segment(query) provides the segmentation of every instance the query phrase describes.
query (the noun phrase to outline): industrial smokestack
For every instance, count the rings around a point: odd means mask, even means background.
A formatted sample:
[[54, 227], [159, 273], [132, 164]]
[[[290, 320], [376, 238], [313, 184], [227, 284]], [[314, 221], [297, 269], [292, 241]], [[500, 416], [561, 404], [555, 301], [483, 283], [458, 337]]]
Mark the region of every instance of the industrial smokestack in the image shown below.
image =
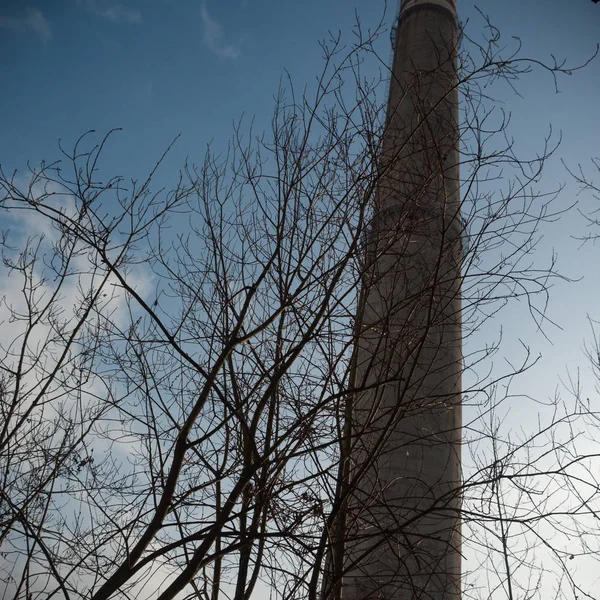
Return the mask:
[[461, 371], [462, 367], [460, 299], [461, 228], [459, 186], [457, 56], [457, 21], [455, 0], [403, 0], [398, 18], [379, 183], [368, 244], [358, 330], [355, 385], [357, 390], [352, 417], [352, 444], [347, 489], [351, 490], [345, 515], [345, 548], [340, 591], [344, 600], [407, 599], [456, 600], [460, 597], [461, 561], [460, 509], [461, 460]]

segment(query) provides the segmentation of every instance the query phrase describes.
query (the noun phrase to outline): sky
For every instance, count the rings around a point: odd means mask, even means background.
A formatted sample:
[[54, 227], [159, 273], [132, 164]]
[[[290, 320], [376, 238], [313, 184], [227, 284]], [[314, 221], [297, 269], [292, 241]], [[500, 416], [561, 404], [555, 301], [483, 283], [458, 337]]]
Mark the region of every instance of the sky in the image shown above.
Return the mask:
[[[127, 179], [145, 176], [172, 140], [182, 134], [159, 174], [158, 184], [171, 185], [185, 160], [200, 163], [209, 142], [217, 150], [225, 149], [235, 124], [241, 117], [257, 131], [269, 128], [276, 90], [282, 77], [288, 72], [298, 90], [313, 82], [323, 63], [319, 40], [338, 30], [348, 42], [357, 16], [365, 27], [374, 27], [382, 17], [390, 25], [397, 8], [397, 0], [390, 0], [386, 10], [383, 0], [181, 0], [174, 2], [159, 0], [0, 0], [0, 79], [4, 91], [0, 96], [0, 163], [6, 172], [25, 171], [27, 163], [60, 158], [58, 142], [70, 149], [81, 134], [93, 128], [101, 135], [113, 128], [121, 128], [104, 153], [104, 168]], [[495, 86], [494, 93], [512, 115], [512, 132], [517, 150], [525, 156], [535, 155], [549, 131], [562, 136], [562, 145], [548, 166], [542, 186], [546, 192], [566, 184], [560, 199], [561, 207], [578, 200], [580, 211], [588, 212], [594, 208], [592, 197], [580, 195], [559, 159], [563, 158], [572, 169], [580, 163], [593, 175], [590, 158], [598, 155], [597, 105], [600, 77], [600, 60], [595, 60], [584, 70], [558, 79], [559, 93], [555, 93], [553, 78], [540, 68], [516, 83], [520, 97], [506, 86]], [[594, 316], [600, 295], [600, 278], [590, 267], [598, 256], [594, 245], [583, 246], [572, 237], [585, 234], [585, 221], [575, 209], [548, 231], [539, 252], [558, 255], [559, 270], [577, 284], [556, 283], [548, 315], [563, 329], [548, 327], [549, 341], [514, 315], [514, 329], [545, 356], [544, 368], [556, 373], [587, 367], [581, 350], [590, 333], [587, 316]], [[477, 8], [502, 32], [504, 42], [510, 49], [520, 37], [524, 55], [546, 62], [566, 59], [569, 65], [583, 64], [593, 53], [600, 38], [600, 7], [587, 0], [481, 0], [477, 6], [466, 0], [458, 0], [459, 17], [478, 36], [483, 22]], [[384, 60], [391, 55], [389, 36], [383, 35], [377, 48]], [[555, 382], [543, 376], [544, 394], [551, 394]], [[510, 321], [497, 324], [506, 334]]]
[[[299, 86], [312, 80], [322, 65], [317, 41], [338, 29], [347, 35], [357, 14], [366, 25], [374, 25], [381, 16], [384, 3], [380, 0], [192, 0], [169, 2], [162, 0], [124, 0], [118, 5], [109, 0], [1, 0], [0, 5], [0, 67], [2, 80], [0, 157], [4, 166], [20, 167], [26, 162], [56, 155], [58, 138], [69, 144], [88, 128], [103, 132], [114, 127], [123, 127], [115, 152], [128, 158], [122, 171], [148, 168], [148, 163], [180, 132], [179, 156], [200, 156], [207, 142], [229, 138], [232, 122], [243, 114], [257, 118], [260, 125], [267, 125], [279, 79], [286, 68]], [[506, 0], [500, 3], [484, 0], [478, 5], [507, 36], [521, 36], [526, 54], [532, 51], [544, 59], [552, 53], [575, 62], [590, 54], [600, 36], [599, 10], [588, 0]], [[584, 76], [568, 82], [561, 101], [537, 104], [528, 126], [546, 126], [560, 110], [574, 113], [562, 126], [594, 138], [585, 123], [594, 112], [594, 80], [591, 70]], [[539, 85], [547, 93], [552, 85], [545, 77], [532, 77], [524, 94], [531, 103]], [[477, 19], [472, 3], [459, 1], [461, 20]], [[388, 22], [394, 13], [396, 0], [389, 1]]]
[[[286, 69], [299, 87], [313, 80], [322, 64], [318, 40], [339, 29], [348, 36], [357, 14], [366, 26], [377, 24], [385, 4], [379, 0], [190, 0], [167, 2], [163, 0], [124, 0], [118, 5], [109, 0], [1, 0], [0, 5], [0, 75], [4, 90], [0, 102], [0, 159], [4, 167], [21, 168], [29, 160], [48, 159], [58, 154], [57, 142], [60, 138], [67, 146], [89, 128], [103, 133], [114, 127], [124, 128], [110, 153], [125, 175], [145, 170], [176, 135], [182, 134], [173, 157], [174, 166], [183, 157], [201, 158], [207, 142], [223, 143], [230, 136], [232, 123], [243, 115], [257, 120], [258, 128], [266, 128], [280, 77]], [[507, 37], [521, 36], [525, 52], [546, 59], [551, 53], [577, 63], [592, 53], [600, 35], [600, 11], [588, 0], [506, 0], [501, 3], [484, 0], [477, 5]], [[590, 123], [596, 109], [598, 62], [583, 75], [562, 83], [563, 93], [549, 99], [553, 82], [539, 73], [520, 84], [525, 100], [515, 102], [527, 121], [525, 130], [535, 135], [560, 118], [560, 125], [567, 135], [564, 152], [583, 158], [593, 152], [594, 136]], [[459, 1], [461, 20], [478, 20], [472, 3]], [[387, 22], [395, 11], [396, 0], [389, 1]], [[382, 42], [382, 56], [389, 54], [387, 39]]]
[[[207, 143], [224, 150], [236, 120], [254, 121], [254, 130], [268, 129], [279, 80], [287, 71], [299, 89], [313, 81], [323, 65], [318, 40], [340, 30], [347, 40], [358, 15], [365, 27], [376, 26], [385, 10], [384, 1], [374, 0], [164, 0], [0, 0], [0, 164], [5, 171], [25, 172], [27, 163], [59, 158], [58, 140], [69, 149], [81, 134], [93, 128], [101, 134], [115, 127], [124, 129], [109, 144], [104, 167], [128, 178], [146, 175], [174, 137], [181, 135], [158, 177], [173, 182], [186, 157], [201, 163]], [[585, 221], [577, 209], [547, 228], [538, 255], [558, 255], [558, 269], [574, 282], [557, 281], [547, 313], [558, 326], [548, 325], [543, 335], [518, 311], [488, 325], [507, 339], [504, 359], [519, 351], [521, 339], [544, 358], [521, 385], [520, 392], [541, 397], [552, 395], [562, 379], [581, 368], [582, 380], [592, 395], [594, 383], [584, 353], [585, 340], [591, 338], [588, 317], [600, 319], [600, 272], [597, 268], [600, 247], [581, 243], [575, 237], [585, 235]], [[551, 76], [539, 68], [516, 84], [519, 96], [506, 86], [495, 89], [512, 115], [512, 130], [518, 152], [535, 155], [551, 125], [554, 136], [562, 134], [562, 143], [541, 185], [544, 192], [565, 184], [559, 203], [565, 207], [577, 200], [581, 213], [594, 210], [594, 198], [578, 193], [560, 159], [574, 169], [579, 163], [593, 176], [590, 158], [599, 156], [598, 100], [600, 89], [600, 62], [598, 58], [582, 71], [558, 79], [558, 94]], [[524, 55], [547, 61], [567, 59], [568, 64], [579, 65], [593, 55], [600, 38], [600, 6], [586, 0], [480, 0], [477, 6], [501, 32], [509, 47], [521, 38]], [[482, 20], [472, 1], [458, 0], [460, 19], [480, 28]], [[389, 37], [383, 36], [378, 50], [385, 59], [390, 53]], [[391, 0], [384, 20], [390, 25], [396, 9], [396, 0]]]

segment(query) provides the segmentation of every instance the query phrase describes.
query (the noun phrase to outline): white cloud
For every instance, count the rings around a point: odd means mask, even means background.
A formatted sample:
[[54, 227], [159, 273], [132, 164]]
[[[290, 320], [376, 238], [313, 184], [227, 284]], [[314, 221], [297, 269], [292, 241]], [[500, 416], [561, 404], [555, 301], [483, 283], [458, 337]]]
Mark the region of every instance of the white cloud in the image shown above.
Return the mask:
[[223, 30], [222, 26], [211, 18], [208, 12], [205, 1], [201, 6], [201, 15], [203, 30], [203, 35], [202, 40], [205, 46], [213, 53], [226, 58], [235, 59], [240, 55], [240, 50], [238, 46], [231, 44], [225, 44], [223, 41]]
[[139, 23], [141, 20], [141, 14], [139, 10], [128, 8], [120, 4], [116, 4], [108, 6], [102, 6], [97, 3], [96, 0], [87, 0], [86, 5], [89, 11], [93, 14], [115, 22]]
[[20, 16], [6, 17], [8, 16], [0, 16], [0, 28], [9, 29], [15, 31], [25, 31], [29, 30], [34, 32], [45, 42], [50, 39], [52, 32], [50, 24], [39, 9], [29, 8], [25, 13]]

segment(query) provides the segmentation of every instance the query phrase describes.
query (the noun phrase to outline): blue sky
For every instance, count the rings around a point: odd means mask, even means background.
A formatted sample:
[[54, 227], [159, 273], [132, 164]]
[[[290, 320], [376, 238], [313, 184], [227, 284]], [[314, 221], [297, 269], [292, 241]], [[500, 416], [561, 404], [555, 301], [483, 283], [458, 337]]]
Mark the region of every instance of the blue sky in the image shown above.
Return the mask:
[[[376, 25], [384, 12], [383, 0], [120, 0], [0, 0], [0, 163], [6, 171], [26, 169], [26, 163], [59, 158], [57, 143], [60, 138], [67, 149], [89, 128], [103, 133], [116, 126], [124, 129], [109, 145], [105, 167], [128, 178], [144, 176], [174, 137], [182, 134], [159, 177], [158, 185], [173, 182], [186, 157], [201, 162], [207, 142], [223, 148], [232, 134], [232, 124], [244, 114], [248, 122], [255, 117], [255, 131], [269, 127], [274, 95], [285, 68], [299, 88], [312, 81], [323, 65], [318, 40], [339, 29], [348, 40], [357, 14], [366, 27]], [[582, 351], [584, 339], [591, 337], [586, 316], [600, 318], [599, 248], [590, 244], [584, 247], [572, 236], [585, 234], [585, 221], [574, 211], [548, 229], [537, 255], [558, 254], [560, 271], [579, 282], [557, 282], [548, 313], [563, 329], [549, 327], [547, 341], [518, 310], [490, 323], [483, 335], [496, 335], [502, 326], [506, 343], [503, 358], [510, 360], [522, 350], [519, 339], [531, 344], [533, 354], [542, 353], [543, 359], [518, 390], [538, 398], [550, 395], [567, 369], [582, 369], [583, 383], [591, 390], [594, 384]], [[579, 195], [559, 159], [563, 158], [573, 168], [580, 162], [593, 175], [589, 158], [599, 156], [600, 122], [598, 103], [600, 88], [600, 58], [579, 73], [559, 79], [560, 94], [555, 93], [552, 77], [539, 68], [516, 84], [522, 98], [503, 85], [493, 89], [513, 116], [512, 130], [518, 152], [535, 155], [551, 124], [555, 133], [562, 132], [563, 142], [542, 183], [542, 192], [567, 184], [559, 202], [565, 207], [577, 198], [584, 213], [594, 208], [594, 199]], [[480, 0], [478, 6], [501, 31], [508, 46], [515, 43], [511, 36], [522, 38], [523, 54], [540, 60], [567, 59], [571, 65], [580, 64], [593, 54], [600, 39], [600, 7], [587, 0]], [[458, 0], [461, 21], [471, 21], [475, 36], [482, 21], [471, 1]], [[383, 36], [379, 49], [385, 59], [390, 53], [389, 37]], [[396, 10], [396, 0], [390, 0], [386, 19], [389, 24]]]
[[[200, 163], [207, 143], [212, 141], [217, 149], [224, 148], [232, 132], [232, 124], [244, 114], [247, 122], [255, 118], [255, 130], [268, 129], [278, 82], [286, 69], [299, 89], [313, 80], [323, 65], [318, 40], [339, 29], [348, 41], [357, 14], [366, 28], [377, 24], [384, 10], [383, 0], [181, 0], [174, 2], [160, 0], [46, 0], [3, 0], [0, 4], [0, 79], [4, 90], [0, 98], [0, 162], [5, 170], [24, 169], [27, 161], [59, 158], [58, 139], [69, 149], [80, 134], [92, 128], [103, 133], [116, 126], [124, 129], [107, 148], [105, 167], [128, 178], [145, 175], [175, 135], [182, 134], [160, 175], [166, 185], [174, 180], [186, 157]], [[564, 136], [562, 146], [546, 175], [544, 190], [570, 181], [558, 158], [563, 157], [570, 165], [589, 164], [589, 157], [598, 155], [597, 105], [600, 77], [600, 59], [583, 72], [559, 79], [560, 94], [555, 93], [551, 76], [539, 68], [516, 84], [523, 97], [518, 97], [504, 85], [493, 89], [513, 116], [512, 130], [518, 150], [528, 154], [537, 152], [550, 124]], [[589, 58], [600, 38], [600, 7], [587, 0], [483, 0], [477, 5], [501, 31], [508, 46], [515, 43], [511, 36], [522, 38], [524, 55], [550, 61], [551, 54], [577, 65]], [[569, 336], [554, 330], [555, 343], [569, 343], [569, 357], [581, 358], [582, 339], [588, 334], [585, 314], [594, 310], [599, 298], [597, 277], [589, 268], [597, 256], [594, 248], [582, 248], [569, 237], [582, 231], [585, 223], [574, 213], [548, 232], [544, 252], [558, 251], [561, 269], [572, 278], [587, 277], [577, 288], [557, 288], [551, 308], [555, 319], [569, 330]], [[458, 0], [460, 18], [476, 36], [483, 23], [472, 2]], [[379, 48], [384, 60], [390, 55], [389, 36], [383, 35]], [[562, 202], [569, 204], [577, 189], [568, 184]], [[386, 19], [389, 24], [396, 10], [396, 0], [389, 1]], [[590, 198], [581, 197], [582, 211], [591, 209]]]
[[144, 167], [177, 133], [184, 133], [180, 147], [181, 155], [201, 155], [207, 141], [229, 137], [232, 122], [244, 113], [268, 118], [273, 96], [284, 68], [288, 69], [301, 81], [313, 78], [320, 65], [317, 41], [330, 28], [349, 29], [354, 14], [344, 2], [310, 3], [240, 0], [223, 2], [188, 0], [174, 3], [157, 0], [116, 5], [102, 0], [65, 0], [27, 5], [21, 2], [3, 3], [0, 9], [1, 45], [3, 80], [11, 92], [3, 97], [1, 157], [18, 167], [28, 158], [38, 159], [55, 152], [57, 138], [72, 142], [80, 132], [93, 128], [103, 132], [115, 126], [126, 129], [118, 143], [129, 147], [127, 168]]
[[[0, 67], [4, 91], [0, 104], [0, 162], [5, 166], [21, 168], [27, 160], [55, 157], [58, 137], [68, 145], [89, 128], [103, 132], [113, 127], [124, 127], [114, 152], [127, 161], [117, 160], [125, 175], [141, 168], [142, 172], [175, 135], [183, 133], [175, 155], [200, 158], [206, 142], [224, 140], [230, 135], [232, 122], [243, 114], [256, 117], [259, 128], [267, 125], [280, 75], [287, 68], [299, 86], [313, 79], [322, 64], [317, 41], [333, 29], [349, 34], [356, 12], [366, 25], [374, 25], [382, 14], [384, 3], [379, 0], [178, 0], [123, 0], [118, 4], [110, 0], [3, 0], [0, 4]], [[600, 38], [600, 11], [588, 0], [506, 0], [501, 3], [484, 0], [478, 5], [507, 36], [522, 36], [526, 53], [546, 59], [551, 52], [576, 62], [589, 55]], [[521, 84], [526, 100], [536, 102], [535, 112], [528, 114], [530, 128], [546, 127], [561, 111], [573, 111], [562, 125], [572, 135], [565, 142], [580, 147], [595, 106], [599, 69], [597, 64], [584, 75], [562, 83], [563, 95], [541, 103], [538, 92], [552, 92], [550, 78], [537, 74]], [[461, 20], [478, 19], [471, 2], [459, 1]], [[388, 15], [389, 22], [397, 0], [390, 0]], [[382, 55], [386, 57], [390, 49], [382, 42]]]
[[[124, 129], [109, 145], [104, 166], [129, 178], [145, 175], [175, 135], [182, 135], [160, 174], [158, 184], [173, 182], [186, 157], [201, 162], [207, 142], [223, 149], [232, 132], [232, 124], [244, 114], [248, 123], [254, 117], [256, 131], [269, 127], [274, 95], [284, 70], [288, 70], [298, 88], [312, 81], [323, 65], [317, 41], [338, 29], [348, 41], [357, 14], [366, 28], [377, 24], [385, 8], [382, 0], [196, 0], [123, 0], [118, 4], [110, 0], [3, 0], [0, 4], [0, 78], [3, 90], [0, 100], [0, 163], [6, 171], [24, 170], [29, 159], [33, 164], [58, 158], [58, 138], [69, 149], [80, 134], [92, 128], [103, 133], [116, 126]], [[493, 89], [513, 116], [512, 131], [518, 152], [536, 154], [551, 123], [555, 134], [562, 132], [563, 142], [556, 157], [551, 160], [541, 189], [548, 191], [566, 182], [561, 201], [565, 207], [576, 198], [576, 190], [558, 158], [564, 158], [569, 165], [589, 165], [590, 157], [599, 155], [598, 96], [600, 81], [600, 59], [581, 72], [559, 79], [560, 94], [555, 93], [551, 76], [539, 68], [516, 84], [522, 98], [503, 85]], [[496, 326], [516, 330], [544, 353], [546, 369], [558, 374], [567, 364], [572, 368], [585, 364], [581, 350], [589, 331], [586, 315], [599, 316], [600, 283], [596, 268], [598, 249], [590, 245], [583, 248], [571, 236], [583, 233], [585, 223], [575, 210], [548, 231], [539, 253], [558, 253], [560, 271], [574, 279], [585, 277], [578, 284], [556, 284], [549, 315], [563, 327], [548, 332], [553, 345], [525, 326], [516, 313]], [[600, 7], [587, 0], [482, 0], [478, 6], [501, 31], [508, 46], [515, 43], [511, 36], [521, 37], [524, 56], [551, 61], [551, 54], [576, 66], [592, 55], [600, 38]], [[471, 2], [459, 0], [459, 14], [475, 36], [483, 22]], [[383, 35], [379, 48], [384, 59], [390, 55], [389, 36]], [[593, 198], [578, 196], [583, 212], [594, 208]], [[389, 24], [396, 10], [396, 0], [390, 0], [386, 18]], [[544, 380], [550, 393], [557, 379]]]
[[[26, 169], [26, 163], [59, 158], [58, 139], [69, 149], [80, 135], [91, 128], [103, 133], [116, 126], [124, 129], [109, 144], [104, 164], [108, 172], [123, 174], [126, 179], [146, 175], [172, 139], [182, 135], [159, 175], [157, 186], [172, 184], [186, 157], [200, 163], [208, 142], [222, 150], [232, 134], [232, 124], [245, 114], [246, 123], [255, 118], [255, 131], [269, 128], [274, 94], [286, 69], [299, 89], [313, 80], [323, 65], [318, 40], [339, 29], [348, 41], [357, 14], [366, 28], [377, 24], [385, 10], [384, 0], [177, 0], [120, 0], [1, 0], [0, 11], [0, 163], [6, 171]], [[496, 335], [502, 326], [509, 357], [522, 339], [545, 358], [526, 385], [540, 395], [552, 394], [560, 373], [587, 365], [581, 348], [590, 333], [587, 316], [600, 317], [600, 277], [597, 272], [598, 249], [591, 245], [583, 247], [572, 236], [585, 233], [585, 221], [574, 211], [549, 229], [537, 255], [558, 254], [559, 270], [579, 283], [556, 283], [548, 313], [563, 329], [548, 327], [549, 342], [517, 311], [491, 323], [483, 335]], [[541, 190], [548, 191], [567, 183], [560, 201], [564, 207], [577, 198], [584, 213], [594, 208], [593, 199], [577, 193], [559, 159], [563, 158], [572, 168], [579, 163], [590, 168], [590, 157], [599, 156], [598, 97], [600, 81], [600, 59], [581, 72], [559, 79], [560, 94], [555, 93], [552, 77], [540, 68], [516, 83], [521, 97], [504, 85], [496, 86], [491, 93], [504, 101], [504, 108], [512, 113], [512, 132], [517, 150], [529, 156], [538, 152], [551, 123], [555, 135], [562, 131], [563, 142], [556, 157], [551, 160]], [[576, 66], [591, 56], [600, 40], [600, 7], [587, 0], [481, 0], [478, 6], [500, 30], [508, 47], [516, 45], [512, 35], [522, 38], [523, 55], [550, 62], [552, 56]], [[458, 0], [459, 13], [472, 35], [479, 36], [482, 20], [471, 1]], [[380, 39], [379, 51], [384, 59], [390, 56], [389, 35]], [[390, 0], [385, 19], [389, 25], [397, 9], [396, 0]]]

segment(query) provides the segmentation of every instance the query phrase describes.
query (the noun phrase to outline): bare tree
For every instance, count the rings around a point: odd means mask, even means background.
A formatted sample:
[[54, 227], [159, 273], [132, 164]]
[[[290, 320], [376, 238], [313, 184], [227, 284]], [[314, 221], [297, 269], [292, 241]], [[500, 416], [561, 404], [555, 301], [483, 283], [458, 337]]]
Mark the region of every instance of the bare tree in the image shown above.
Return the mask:
[[[373, 45], [381, 29], [367, 35], [357, 28], [356, 43], [346, 48], [337, 37], [322, 45], [326, 64], [312, 91], [298, 96], [290, 81], [277, 94], [271, 132], [256, 136], [237, 127], [226, 155], [207, 153], [201, 166], [186, 165], [172, 191], [152, 190], [158, 163], [144, 182], [126, 182], [121, 176], [105, 177], [100, 166], [106, 138], [86, 134], [57, 162], [30, 169], [27, 180], [1, 172], [2, 210], [8, 223], [29, 223], [32, 235], [7, 230], [3, 236], [5, 289], [1, 364], [0, 411], [2, 581], [14, 598], [224, 598], [249, 599], [264, 584], [280, 599], [320, 597], [326, 557], [347, 545], [348, 525], [340, 526], [355, 484], [348, 478], [347, 443], [362, 443], [349, 418], [358, 395], [374, 384], [355, 377], [360, 292], [369, 273], [368, 240], [373, 227], [375, 198], [386, 169], [380, 168], [386, 115], [376, 93], [382, 81], [362, 78], [363, 60], [377, 60]], [[461, 295], [464, 345], [465, 444], [474, 454], [453, 494], [462, 496], [461, 518], [468, 533], [463, 552], [481, 558], [487, 584], [478, 569], [466, 573], [465, 589], [475, 597], [543, 597], [543, 586], [514, 572], [530, 566], [534, 574], [545, 568], [530, 555], [537, 544], [558, 560], [556, 597], [579, 587], [558, 540], [586, 524], [596, 532], [597, 488], [584, 493], [578, 483], [591, 453], [577, 451], [577, 423], [592, 416], [588, 407], [544, 406], [544, 421], [523, 436], [503, 438], [495, 416], [509, 396], [499, 388], [533, 364], [528, 355], [505, 371], [488, 370], [501, 341], [480, 342], [476, 335], [482, 324], [517, 299], [527, 303], [535, 320], [543, 314], [555, 264], [536, 265], [529, 259], [545, 222], [559, 217], [553, 198], [533, 191], [554, 145], [549, 138], [535, 158], [516, 157], [507, 136], [508, 119], [497, 113], [483, 86], [498, 79], [512, 83], [538, 65], [555, 77], [568, 70], [563, 64], [543, 65], [499, 49], [499, 32], [488, 26], [489, 37], [482, 42], [464, 37], [460, 77], [462, 165], [460, 236], [462, 247]], [[378, 460], [377, 442], [369, 431], [367, 464]], [[424, 288], [419, 302], [431, 302], [431, 289]], [[390, 537], [411, 524], [398, 523]]]

